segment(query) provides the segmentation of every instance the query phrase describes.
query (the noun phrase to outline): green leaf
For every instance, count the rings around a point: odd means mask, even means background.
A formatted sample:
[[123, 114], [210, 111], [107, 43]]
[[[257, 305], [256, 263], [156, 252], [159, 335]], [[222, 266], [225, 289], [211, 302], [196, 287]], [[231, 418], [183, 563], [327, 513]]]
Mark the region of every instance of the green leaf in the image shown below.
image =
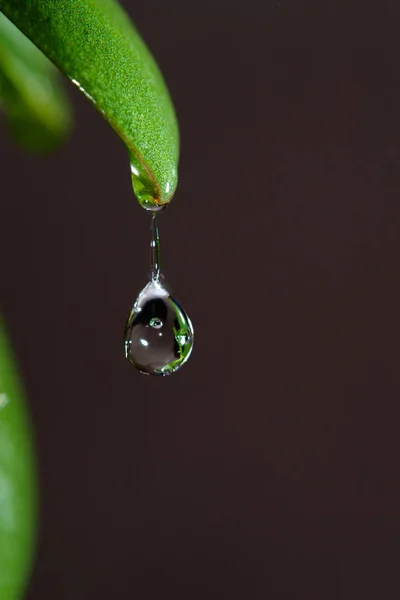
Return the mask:
[[0, 13], [0, 103], [6, 118], [6, 122], [11, 134], [21, 146], [29, 150], [51, 151], [63, 140], [68, 131], [70, 122], [70, 110], [64, 93], [59, 81], [59, 73], [57, 69], [4, 15]]
[[15, 369], [13, 358], [3, 325], [0, 320], [0, 596], [1, 600], [16, 600], [20, 598], [28, 576], [34, 547], [36, 516], [36, 507], [35, 468], [32, 449], [31, 429], [22, 392]]
[[177, 171], [179, 144], [178, 128], [174, 111], [167, 89], [158, 68], [145, 44], [118, 3], [113, 0], [0, 0], [0, 10], [53, 61], [66, 76], [74, 82], [109, 122], [126, 144], [130, 158], [133, 184], [136, 195], [144, 207], [155, 209], [171, 200], [177, 184]]

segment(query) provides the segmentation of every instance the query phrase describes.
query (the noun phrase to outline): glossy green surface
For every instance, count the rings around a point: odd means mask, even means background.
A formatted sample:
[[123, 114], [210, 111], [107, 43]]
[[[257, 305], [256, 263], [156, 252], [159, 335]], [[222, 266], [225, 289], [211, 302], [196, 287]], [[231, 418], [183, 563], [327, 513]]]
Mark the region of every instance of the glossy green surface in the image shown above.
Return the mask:
[[69, 106], [59, 80], [60, 76], [58, 69], [0, 12], [0, 107], [6, 118], [7, 127], [11, 134], [20, 145], [28, 150], [51, 151], [63, 140], [69, 128], [70, 120]]
[[0, 600], [20, 600], [30, 569], [34, 543], [36, 515], [36, 493], [34, 477], [35, 471], [32, 448], [31, 432], [22, 391], [18, 379], [9, 345], [3, 325], [0, 319]]
[[157, 66], [144, 43], [121, 7], [113, 0], [0, 0], [0, 10], [52, 60], [85, 94], [109, 122], [124, 141], [129, 151], [134, 189], [139, 200], [145, 208], [155, 208], [170, 201], [177, 185], [177, 170], [179, 143], [178, 129], [174, 110], [167, 90]]

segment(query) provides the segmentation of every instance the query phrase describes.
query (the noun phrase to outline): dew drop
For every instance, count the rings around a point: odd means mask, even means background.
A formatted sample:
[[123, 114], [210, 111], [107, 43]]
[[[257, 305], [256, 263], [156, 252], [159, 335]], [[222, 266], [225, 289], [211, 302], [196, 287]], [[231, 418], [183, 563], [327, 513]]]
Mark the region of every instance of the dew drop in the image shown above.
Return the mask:
[[182, 308], [170, 295], [159, 281], [151, 280], [140, 293], [135, 303], [127, 322], [125, 330], [125, 353], [127, 358], [137, 369], [143, 373], [154, 375], [168, 375], [178, 370], [188, 359], [193, 347], [194, 332], [192, 324], [188, 316]]
[[152, 220], [150, 251], [150, 271], [151, 279], [139, 294], [135, 302], [126, 324], [124, 337], [126, 358], [141, 372], [147, 374], [164, 376], [176, 372], [188, 359], [192, 351], [194, 339], [194, 331], [190, 319], [184, 310], [170, 294], [164, 285], [160, 269], [160, 250], [159, 235], [155, 213], [153, 213]]

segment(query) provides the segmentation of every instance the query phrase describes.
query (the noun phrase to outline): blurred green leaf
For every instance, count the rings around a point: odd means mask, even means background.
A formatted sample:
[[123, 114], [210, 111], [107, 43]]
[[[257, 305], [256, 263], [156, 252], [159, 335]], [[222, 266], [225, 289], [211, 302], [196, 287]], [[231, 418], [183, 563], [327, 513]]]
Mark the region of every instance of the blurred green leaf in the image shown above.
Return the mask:
[[70, 112], [68, 102], [59, 81], [60, 75], [56, 68], [31, 41], [22, 34], [4, 15], [0, 13], [0, 103], [6, 119], [6, 123], [11, 134], [20, 145], [28, 150], [41, 151], [51, 151], [63, 140], [68, 131], [70, 123]]
[[21, 597], [30, 568], [34, 544], [36, 516], [36, 507], [35, 468], [33, 454], [30, 424], [27, 415], [24, 397], [15, 368], [14, 360], [2, 322], [0, 320], [0, 596], [1, 600], [16, 600]]

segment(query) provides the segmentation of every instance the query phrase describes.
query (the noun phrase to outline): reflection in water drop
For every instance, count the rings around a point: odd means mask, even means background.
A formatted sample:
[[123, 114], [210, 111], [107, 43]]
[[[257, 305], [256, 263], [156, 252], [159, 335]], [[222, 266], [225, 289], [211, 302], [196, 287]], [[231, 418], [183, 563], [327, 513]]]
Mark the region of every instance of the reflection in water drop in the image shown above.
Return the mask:
[[163, 322], [160, 319], [156, 318], [152, 318], [150, 321], [149, 325], [155, 329], [159, 329], [163, 326]]
[[168, 375], [176, 371], [187, 361], [193, 348], [194, 332], [190, 319], [180, 306], [157, 280], [151, 280], [140, 293], [128, 319], [125, 330], [125, 353], [130, 362], [143, 373], [154, 375]]

